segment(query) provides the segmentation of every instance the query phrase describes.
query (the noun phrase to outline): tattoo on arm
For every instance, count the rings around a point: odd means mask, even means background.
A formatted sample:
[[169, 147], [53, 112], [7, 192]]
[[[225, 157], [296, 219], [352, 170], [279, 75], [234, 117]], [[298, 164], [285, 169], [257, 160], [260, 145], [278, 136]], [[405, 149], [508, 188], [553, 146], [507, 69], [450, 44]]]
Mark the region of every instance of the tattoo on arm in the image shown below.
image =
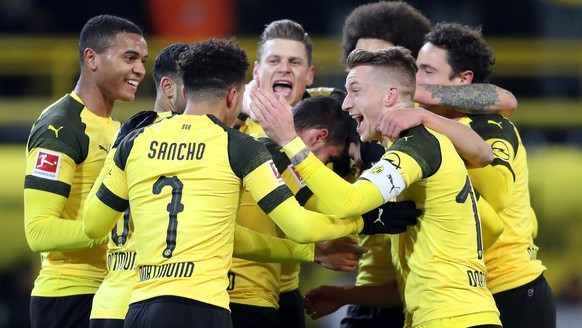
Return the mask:
[[423, 84], [423, 87], [430, 92], [432, 99], [439, 98], [442, 105], [450, 107], [460, 112], [467, 114], [478, 114], [483, 112], [500, 101], [500, 99], [495, 86], [488, 84], [481, 83], [477, 84], [473, 84], [456, 86]]
[[300, 151], [294, 156], [290, 159], [291, 163], [295, 166], [300, 164], [302, 161], [306, 159], [310, 152], [309, 149], [305, 148], [304, 149]]

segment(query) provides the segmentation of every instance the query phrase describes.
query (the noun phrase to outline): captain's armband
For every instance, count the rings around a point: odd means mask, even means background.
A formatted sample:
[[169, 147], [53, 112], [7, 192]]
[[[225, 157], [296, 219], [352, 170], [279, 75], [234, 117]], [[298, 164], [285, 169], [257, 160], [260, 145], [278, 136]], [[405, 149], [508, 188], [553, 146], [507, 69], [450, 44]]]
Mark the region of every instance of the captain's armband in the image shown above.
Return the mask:
[[398, 171], [389, 161], [382, 159], [366, 172], [360, 176], [360, 179], [365, 179], [373, 183], [378, 188], [382, 195], [385, 203], [398, 195], [406, 188], [406, 184], [400, 173]]

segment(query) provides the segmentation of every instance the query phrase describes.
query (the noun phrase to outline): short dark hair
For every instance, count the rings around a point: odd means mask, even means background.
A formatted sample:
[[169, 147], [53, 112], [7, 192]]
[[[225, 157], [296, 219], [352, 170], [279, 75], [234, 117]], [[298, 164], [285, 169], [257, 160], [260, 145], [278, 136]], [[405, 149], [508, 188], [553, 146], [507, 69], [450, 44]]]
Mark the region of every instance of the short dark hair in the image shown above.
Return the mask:
[[423, 38], [431, 29], [431, 21], [416, 9], [408, 4], [403, 2], [386, 2], [382, 1], [380, 2], [362, 5], [354, 9], [346, 19], [343, 28], [342, 40], [343, 54], [342, 60], [345, 61], [350, 53], [354, 50], [358, 40], [361, 38], [372, 38], [384, 40], [392, 43], [398, 46], [402, 46], [410, 50], [415, 57], [423, 44]]
[[359, 49], [352, 51], [346, 60], [346, 65], [349, 70], [357, 66], [368, 65], [378, 67], [392, 76], [392, 80], [398, 82], [401, 86], [401, 92], [406, 93], [412, 98], [414, 94], [416, 86], [416, 73], [418, 69], [410, 50], [400, 46], [392, 47], [370, 51]]
[[181, 54], [178, 65], [182, 73], [182, 79], [186, 92], [189, 97], [218, 97], [222, 96], [232, 87], [241, 88], [244, 84], [246, 71], [249, 65], [245, 51], [241, 48], [236, 40], [232, 39], [216, 39], [212, 38], [207, 40], [194, 43], [190, 45], [188, 49]]
[[425, 43], [430, 43], [442, 49], [446, 50], [448, 62], [452, 69], [450, 79], [456, 76], [464, 71], [469, 70], [473, 72], [473, 83], [487, 83], [494, 69], [495, 61], [494, 55], [492, 49], [487, 46], [486, 42], [481, 33], [481, 27], [474, 28], [456, 23], [450, 23], [444, 22], [436, 24], [432, 31], [425, 36]]
[[86, 48], [91, 48], [97, 53], [102, 53], [115, 42], [116, 36], [120, 33], [128, 33], [137, 34], [143, 37], [143, 33], [139, 26], [124, 18], [111, 15], [101, 15], [90, 18], [85, 24], [81, 31], [79, 40], [78, 49], [81, 63], [85, 62], [83, 54]]
[[300, 24], [294, 21], [287, 19], [283, 19], [272, 22], [266, 26], [259, 39], [257, 50], [257, 56], [256, 60], [260, 61], [262, 56], [263, 46], [267, 41], [274, 39], [283, 39], [297, 41], [303, 43], [307, 53], [308, 65], [311, 65], [312, 60], [313, 44], [312, 40], [308, 35]]
[[299, 102], [293, 109], [293, 118], [296, 131], [302, 131], [314, 128], [324, 128], [328, 130], [329, 134], [326, 138], [326, 144], [335, 145], [347, 144], [348, 138], [348, 130], [350, 127], [350, 119], [349, 115], [341, 109], [341, 104], [335, 99], [329, 96], [317, 95], [305, 99]]
[[174, 43], [162, 49], [156, 58], [154, 63], [153, 72], [153, 78], [157, 89], [161, 80], [165, 76], [169, 77], [174, 80], [179, 78], [181, 79], [180, 71], [177, 63], [179, 59], [181, 53], [182, 53], [189, 49], [189, 45], [182, 43]]

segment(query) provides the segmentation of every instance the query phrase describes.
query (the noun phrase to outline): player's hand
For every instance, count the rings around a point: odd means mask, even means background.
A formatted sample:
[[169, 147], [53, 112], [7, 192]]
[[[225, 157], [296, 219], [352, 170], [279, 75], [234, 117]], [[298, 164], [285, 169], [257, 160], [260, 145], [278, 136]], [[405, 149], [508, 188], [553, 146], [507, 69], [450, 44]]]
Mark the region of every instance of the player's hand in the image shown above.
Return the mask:
[[337, 311], [343, 305], [347, 304], [344, 300], [343, 293], [344, 289], [342, 287], [334, 286], [321, 286], [309, 291], [304, 297], [304, 306], [306, 314], [311, 316], [312, 319], [317, 319]]
[[283, 147], [297, 136], [294, 125], [293, 118], [293, 114], [291, 108], [286, 102], [285, 98], [281, 96], [277, 99], [268, 91], [261, 88], [257, 88], [251, 92], [251, 98], [252, 102], [250, 107], [267, 136], [281, 147]]
[[404, 232], [408, 226], [417, 224], [417, 218], [423, 213], [416, 208], [414, 201], [403, 201], [401, 202], [388, 202], [379, 207], [364, 214], [361, 216], [364, 220], [364, 225], [361, 234], [371, 235], [380, 233], [397, 234]]
[[356, 239], [351, 237], [343, 237], [334, 240], [316, 243], [315, 250], [315, 259], [313, 261], [328, 269], [339, 271], [352, 271], [358, 266], [358, 260], [369, 250], [365, 247], [359, 246]]
[[422, 124], [422, 109], [405, 108], [403, 109], [396, 109], [387, 111], [383, 114], [379, 124], [376, 128], [377, 131], [382, 133], [383, 136], [388, 137], [392, 142], [400, 137], [401, 132], [416, 126]]

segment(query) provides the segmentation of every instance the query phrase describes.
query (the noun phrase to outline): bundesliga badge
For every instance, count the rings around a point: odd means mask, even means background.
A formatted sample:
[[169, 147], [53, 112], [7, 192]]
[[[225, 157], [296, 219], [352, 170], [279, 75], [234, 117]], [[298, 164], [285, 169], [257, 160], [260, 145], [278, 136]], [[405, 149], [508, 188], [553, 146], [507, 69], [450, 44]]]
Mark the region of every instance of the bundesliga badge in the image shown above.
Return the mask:
[[285, 184], [284, 183], [281, 174], [279, 173], [277, 168], [275, 164], [272, 160], [269, 160], [268, 163], [270, 167], [271, 171], [276, 179], [279, 185]]
[[59, 169], [62, 156], [60, 153], [56, 153], [43, 149], [38, 148], [38, 151], [35, 162], [35, 166], [32, 172], [32, 175], [35, 176], [52, 180], [58, 180], [58, 175]]

